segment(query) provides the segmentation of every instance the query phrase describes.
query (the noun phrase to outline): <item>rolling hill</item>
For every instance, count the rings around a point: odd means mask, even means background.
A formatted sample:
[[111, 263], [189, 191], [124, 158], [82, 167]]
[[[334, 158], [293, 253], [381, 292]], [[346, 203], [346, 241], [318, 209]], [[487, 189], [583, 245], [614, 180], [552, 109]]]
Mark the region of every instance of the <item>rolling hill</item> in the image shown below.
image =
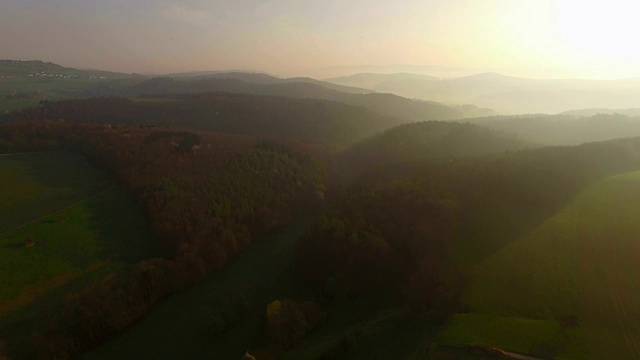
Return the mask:
[[462, 157], [469, 157], [500, 153], [534, 147], [534, 145], [523, 141], [511, 134], [492, 130], [483, 126], [453, 122], [430, 121], [397, 126], [358, 143], [341, 153], [338, 157], [338, 162], [345, 173], [357, 174], [381, 165], [406, 162], [411, 162], [441, 159], [452, 159]]
[[384, 115], [397, 117], [412, 121], [439, 120], [451, 120], [465, 117], [463, 111], [434, 102], [412, 100], [391, 94], [368, 93], [355, 89], [330, 86], [315, 80], [303, 79], [296, 79], [284, 80], [274, 83], [247, 82], [247, 76], [223, 77], [227, 75], [220, 75], [221, 77], [185, 80], [168, 78], [155, 78], [135, 84], [123, 89], [109, 89], [86, 93], [92, 96], [130, 96], [168, 94], [190, 94], [210, 92], [214, 91], [267, 96], [280, 96], [298, 98], [318, 99], [341, 102], [350, 105], [361, 106], [377, 112]]
[[210, 79], [235, 79], [246, 83], [267, 85], [274, 84], [297, 83], [308, 83], [318, 85], [322, 87], [348, 93], [370, 93], [373, 91], [360, 88], [337, 85], [329, 82], [317, 80], [306, 77], [282, 78], [267, 74], [258, 72], [234, 71], [215, 71], [211, 72], [201, 72], [181, 74], [168, 74], [161, 77], [170, 78], [187, 82]]
[[0, 99], [0, 111], [4, 112], [35, 106], [43, 100], [73, 97], [92, 97], [103, 96], [128, 97], [144, 95], [189, 94], [212, 92], [226, 92], [259, 95], [317, 99], [341, 102], [352, 105], [362, 106], [384, 115], [398, 117], [413, 121], [438, 120], [450, 120], [473, 116], [492, 115], [484, 110], [473, 106], [451, 107], [432, 101], [422, 101], [412, 100], [391, 94], [375, 94], [372, 90], [336, 84], [305, 77], [289, 78], [285, 79], [258, 72], [207, 72], [151, 78], [141, 76], [90, 70], [80, 70], [40, 61], [26, 61], [2, 60], [0, 64], [0, 77], [5, 76], [0, 84], [0, 92], [6, 99]]

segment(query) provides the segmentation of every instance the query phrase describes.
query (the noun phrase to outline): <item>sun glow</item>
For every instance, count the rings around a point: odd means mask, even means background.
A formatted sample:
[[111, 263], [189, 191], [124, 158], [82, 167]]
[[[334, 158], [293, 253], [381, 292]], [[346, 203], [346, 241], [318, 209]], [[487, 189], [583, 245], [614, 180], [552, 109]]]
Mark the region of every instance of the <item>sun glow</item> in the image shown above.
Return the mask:
[[496, 1], [492, 17], [488, 24], [495, 24], [491, 38], [497, 41], [487, 57], [495, 63], [500, 63], [504, 69], [521, 67], [531, 72], [533, 76], [548, 77], [607, 78], [640, 77], [640, 49], [635, 38], [640, 35], [640, 2], [625, 0], [596, 1], [592, 0], [502, 0]]
[[558, 25], [559, 39], [571, 50], [581, 53], [588, 58], [584, 59], [596, 66], [605, 67], [618, 66], [640, 68], [640, 49], [637, 45], [637, 38], [640, 33], [640, 21], [638, 21], [638, 15], [640, 11], [640, 2], [624, 0], [595, 1], [591, 0], [558, 0]]

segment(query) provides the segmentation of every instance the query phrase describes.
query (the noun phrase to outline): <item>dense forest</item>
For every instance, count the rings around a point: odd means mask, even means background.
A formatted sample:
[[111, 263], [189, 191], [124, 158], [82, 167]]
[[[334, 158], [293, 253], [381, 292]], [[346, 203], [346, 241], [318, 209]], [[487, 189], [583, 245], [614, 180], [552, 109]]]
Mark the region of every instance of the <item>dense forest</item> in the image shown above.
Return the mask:
[[2, 127], [2, 152], [66, 149], [82, 152], [99, 166], [109, 170], [124, 185], [146, 210], [151, 226], [167, 253], [167, 258], [151, 259], [137, 264], [126, 274], [114, 274], [77, 293], [69, 295], [64, 303], [46, 313], [46, 326], [34, 335], [35, 347], [42, 358], [66, 358], [91, 348], [133, 323], [155, 303], [170, 294], [185, 288], [224, 266], [229, 259], [249, 246], [255, 238], [290, 221], [295, 215], [315, 210], [323, 203], [326, 169], [318, 155], [301, 146], [286, 140], [112, 125], [57, 122], [21, 123]]

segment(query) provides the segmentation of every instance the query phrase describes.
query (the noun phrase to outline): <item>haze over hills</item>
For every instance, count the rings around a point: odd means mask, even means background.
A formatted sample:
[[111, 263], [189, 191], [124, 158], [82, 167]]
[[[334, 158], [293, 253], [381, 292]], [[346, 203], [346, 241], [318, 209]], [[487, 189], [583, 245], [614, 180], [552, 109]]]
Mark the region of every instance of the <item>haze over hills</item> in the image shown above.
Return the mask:
[[513, 134], [524, 140], [541, 145], [578, 145], [586, 142], [603, 141], [628, 137], [640, 136], [640, 117], [634, 117], [616, 113], [612, 114], [601, 114], [581, 116], [567, 115], [531, 115], [486, 117], [466, 120], [469, 122], [482, 125], [488, 128]]
[[435, 76], [441, 78], [446, 78], [466, 76], [478, 72], [471, 69], [453, 66], [430, 66], [402, 64], [394, 65], [364, 65], [342, 66], [332, 66], [305, 70], [309, 76], [322, 79], [338, 77], [347, 77], [356, 74], [382, 74], [380, 75], [401, 73], [410, 74], [416, 74], [430, 76]]
[[[246, 94], [318, 99], [343, 102], [347, 104], [365, 107], [385, 115], [398, 117], [413, 121], [438, 120], [450, 120], [468, 117], [494, 115], [492, 111], [469, 105], [452, 107], [430, 101], [417, 101], [390, 94], [376, 94], [371, 90], [334, 84], [314, 79], [301, 77], [284, 79], [262, 73], [226, 72], [215, 72], [197, 76], [175, 78], [167, 77], [146, 78], [141, 77], [118, 79], [103, 78], [82, 82], [75, 78], [59, 80], [78, 81], [66, 84], [48, 83], [44, 85], [27, 77], [25, 81], [0, 83], [0, 95], [16, 93], [23, 99], [33, 99], [23, 107], [37, 105], [40, 100], [51, 98], [106, 96], [131, 96], [161, 94], [186, 94], [221, 91]], [[19, 68], [29, 69], [29, 62], [17, 62]], [[12, 107], [8, 103], [9, 109], [20, 109], [20, 107]]]
[[602, 80], [564, 80], [560, 79], [543, 80], [512, 77], [494, 73], [484, 73], [465, 77], [441, 79], [421, 76], [409, 77], [405, 74], [363, 74], [327, 79], [327, 81], [342, 85], [366, 88], [380, 92], [390, 92], [406, 97], [458, 104], [468, 103], [493, 109], [503, 114], [544, 113], [554, 113], [587, 108], [606, 108], [617, 109], [637, 107], [640, 102], [640, 79]]
[[609, 115], [618, 114], [634, 117], [640, 116], [640, 108], [620, 109], [612, 109], [599, 108], [595, 109], [589, 109], [573, 110], [562, 113], [563, 115], [582, 116], [592, 116], [601, 114], [605, 114]]
[[306, 77], [282, 78], [259, 72], [237, 71], [214, 71], [210, 72], [201, 72], [181, 74], [169, 74], [153, 78], [171, 78], [184, 81], [191, 81], [211, 79], [233, 79], [249, 83], [266, 85], [290, 83], [310, 83], [334, 90], [350, 93], [369, 93], [374, 92], [371, 90], [339, 85]]
[[631, 1], [535, 0], [357, 0], [148, 0], [142, 1], [0, 0], [0, 60], [0, 77], [0, 360], [222, 359], [265, 360], [621, 360], [640, 359], [640, 111], [640, 66], [638, 5]]
[[[633, 79], [611, 80], [541, 80], [512, 77], [494, 73], [486, 73], [456, 78], [439, 78], [423, 74], [405, 73], [384, 74], [374, 73], [363, 73], [320, 81], [307, 77], [281, 78], [261, 72], [218, 71], [175, 74], [170, 77], [154, 78], [95, 70], [81, 70], [39, 61], [25, 61], [3, 60], [0, 69], [0, 76], [9, 81], [14, 77], [36, 80], [43, 77], [52, 80], [69, 80], [96, 79], [104, 82], [80, 84], [71, 84], [56, 90], [52, 84], [32, 84], [28, 86], [9, 82], [0, 85], [0, 93], [8, 94], [12, 91], [17, 91], [24, 97], [29, 97], [29, 91], [52, 89], [53, 96], [127, 96], [145, 94], [176, 93], [190, 93], [212, 91], [225, 91], [263, 95], [315, 98], [350, 103], [358, 106], [366, 103], [387, 115], [397, 115], [397, 107], [430, 108], [429, 112], [441, 114], [425, 117], [423, 111], [415, 111], [401, 115], [415, 121], [490, 116], [495, 114], [494, 110], [502, 114], [545, 113], [558, 113], [583, 109], [623, 109], [636, 108], [640, 100], [640, 80]], [[377, 101], [351, 95], [357, 94], [364, 95], [373, 93], [387, 93], [399, 96], [383, 95], [387, 106], [378, 106]], [[419, 105], [407, 99], [415, 99], [428, 101]], [[396, 109], [387, 111], [389, 104], [395, 104]], [[383, 99], [381, 94], [374, 99]], [[37, 97], [43, 98], [41, 91]]]
[[[258, 95], [278, 96], [336, 101], [367, 108], [384, 115], [394, 116], [413, 121], [438, 120], [452, 120], [466, 117], [465, 112], [470, 115], [475, 115], [478, 109], [470, 105], [466, 107], [454, 108], [436, 102], [412, 100], [391, 94], [369, 93], [363, 90], [332, 85], [327, 86], [323, 83], [314, 79], [299, 78], [283, 80], [273, 83], [249, 83], [236, 78], [253, 79], [255, 75], [233, 74], [228, 77], [222, 73], [220, 77], [186, 80], [167, 78], [155, 78], [140, 82], [124, 88], [110, 89], [100, 89], [91, 95], [128, 96], [163, 94], [188, 94], [218, 91]], [[259, 79], [265, 78], [259, 75]]]

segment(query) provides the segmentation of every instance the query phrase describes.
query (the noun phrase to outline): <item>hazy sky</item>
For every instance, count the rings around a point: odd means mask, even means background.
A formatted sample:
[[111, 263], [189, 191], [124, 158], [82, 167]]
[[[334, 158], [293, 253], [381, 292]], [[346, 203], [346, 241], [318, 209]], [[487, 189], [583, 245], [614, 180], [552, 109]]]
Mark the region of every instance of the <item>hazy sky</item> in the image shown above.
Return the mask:
[[496, 71], [508, 74], [536, 77], [640, 77], [640, 49], [636, 38], [640, 32], [640, 22], [635, 19], [640, 10], [636, 0], [422, 0], [184, 0], [0, 0], [0, 59], [39, 59], [73, 67], [94, 68], [131, 72], [172, 72], [194, 70], [239, 69], [260, 70], [282, 75], [320, 74], [322, 68], [337, 66], [404, 64], [455, 68], [468, 72]]

